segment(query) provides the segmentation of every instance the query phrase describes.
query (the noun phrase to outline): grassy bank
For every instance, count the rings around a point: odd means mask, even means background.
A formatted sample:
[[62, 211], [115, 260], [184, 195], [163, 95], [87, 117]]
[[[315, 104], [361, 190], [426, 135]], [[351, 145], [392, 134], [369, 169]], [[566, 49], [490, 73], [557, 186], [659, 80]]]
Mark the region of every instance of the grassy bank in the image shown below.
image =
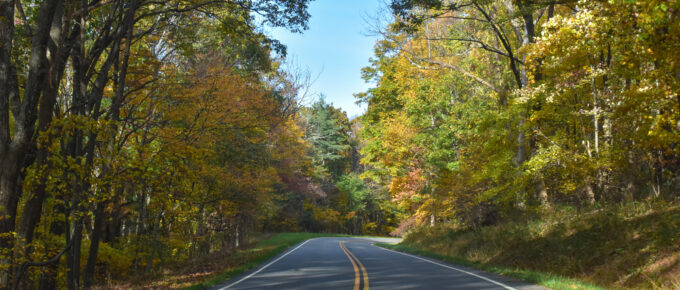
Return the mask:
[[465, 259], [455, 256], [451, 256], [409, 245], [404, 243], [396, 245], [380, 243], [376, 245], [386, 248], [408, 253], [416, 254], [422, 256], [433, 258], [455, 264], [482, 270], [489, 272], [498, 274], [509, 277], [513, 277], [521, 280], [534, 283], [553, 289], [605, 289], [602, 287], [581, 281], [552, 274], [523, 269], [506, 267], [477, 262]]
[[418, 229], [409, 233], [402, 244], [391, 247], [400, 250], [420, 254], [503, 274], [538, 283], [548, 287], [560, 289], [602, 287], [611, 288], [680, 289], [680, 206], [663, 203], [650, 204], [636, 203], [579, 213], [569, 208], [554, 209], [534, 218], [514, 221], [476, 229], [459, 230], [444, 226]]

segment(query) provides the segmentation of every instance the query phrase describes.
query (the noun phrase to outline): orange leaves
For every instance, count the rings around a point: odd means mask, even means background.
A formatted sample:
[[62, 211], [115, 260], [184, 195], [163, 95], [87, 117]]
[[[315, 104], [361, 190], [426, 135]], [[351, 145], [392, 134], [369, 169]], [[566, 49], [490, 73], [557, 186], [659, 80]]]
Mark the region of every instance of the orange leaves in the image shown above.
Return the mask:
[[393, 201], [397, 202], [402, 206], [409, 205], [415, 202], [417, 203], [422, 190], [423, 190], [428, 182], [425, 177], [422, 169], [418, 168], [412, 168], [406, 175], [393, 178], [389, 187], [389, 190], [393, 197]]
[[165, 106], [165, 117], [179, 129], [172, 132], [164, 132], [165, 138], [181, 138], [187, 142], [197, 146], [208, 147], [214, 146], [217, 136], [223, 135], [226, 130], [233, 129], [264, 130], [276, 119], [277, 105], [266, 93], [262, 86], [254, 77], [242, 75], [220, 63], [221, 58], [208, 58], [194, 68], [186, 79], [187, 84], [178, 91], [170, 92], [170, 100]]
[[[158, 139], [157, 154], [160, 171], [170, 172], [175, 178], [166, 180], [183, 200], [202, 205], [207, 204], [219, 211], [236, 206], [235, 212], [247, 212], [254, 215], [257, 207], [269, 201], [271, 192], [276, 184], [281, 182], [278, 172], [294, 172], [309, 162], [304, 159], [307, 144], [302, 139], [302, 133], [294, 118], [281, 118], [281, 103], [274, 97], [275, 93], [253, 73], [240, 72], [236, 67], [227, 65], [223, 58], [210, 55], [198, 57], [192, 64], [190, 70], [183, 72], [178, 68], [171, 72], [175, 79], [181, 80], [157, 93], [162, 96], [156, 106], [158, 127], [151, 133]], [[274, 168], [275, 163], [282, 168]]]

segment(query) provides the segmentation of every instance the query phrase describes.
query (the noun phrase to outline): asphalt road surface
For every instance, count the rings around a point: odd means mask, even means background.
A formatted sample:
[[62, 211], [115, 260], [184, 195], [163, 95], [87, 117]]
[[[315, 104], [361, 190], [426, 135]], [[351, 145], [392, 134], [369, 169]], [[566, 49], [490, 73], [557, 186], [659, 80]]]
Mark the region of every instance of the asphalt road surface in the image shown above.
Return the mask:
[[465, 267], [454, 265], [431, 259], [389, 250], [373, 245], [375, 241], [390, 242], [385, 239], [345, 238], [317, 238], [303, 242], [256, 268], [240, 276], [236, 277], [212, 289], [342, 289], [364, 290], [373, 289], [544, 289], [543, 287]]

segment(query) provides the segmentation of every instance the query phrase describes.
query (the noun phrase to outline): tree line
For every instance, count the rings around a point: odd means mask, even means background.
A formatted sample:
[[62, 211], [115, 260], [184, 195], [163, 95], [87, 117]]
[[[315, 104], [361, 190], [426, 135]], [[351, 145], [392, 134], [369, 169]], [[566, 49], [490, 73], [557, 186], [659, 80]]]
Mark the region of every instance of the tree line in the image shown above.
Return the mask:
[[0, 288], [76, 289], [112, 284], [140, 276], [161, 273], [164, 268], [219, 253], [232, 253], [256, 234], [264, 232], [300, 231], [385, 234], [393, 230], [398, 221], [388, 193], [361, 177], [359, 123], [322, 98], [310, 103], [309, 74], [287, 63], [285, 46], [263, 32], [265, 27], [281, 27], [297, 33], [307, 29], [309, 0], [217, 1], [10, 1], [0, 2], [0, 222]]
[[301, 144], [295, 121], [301, 84], [293, 73], [284, 69], [275, 55], [285, 56], [285, 47], [261, 32], [261, 26], [283, 27], [298, 33], [306, 28], [308, 0], [224, 1], [10, 1], [0, 4], [0, 288], [77, 289], [137, 273], [154, 271], [164, 264], [239, 246], [243, 236], [253, 231], [258, 219], [271, 213], [259, 210], [272, 202], [273, 185], [281, 183], [278, 173], [294, 171], [297, 164], [284, 162], [294, 154], [289, 149]]
[[363, 234], [402, 234], [415, 226], [448, 223], [467, 228], [491, 224], [513, 215], [531, 216], [561, 206], [590, 209], [626, 201], [677, 199], [680, 116], [679, 6], [675, 1], [399, 0], [390, 1], [390, 19], [362, 76], [375, 87], [356, 96], [368, 106], [365, 115], [352, 120], [322, 97], [308, 104], [305, 99], [307, 80], [302, 72], [286, 66], [284, 45], [262, 33], [262, 27], [282, 27], [298, 33], [307, 28], [309, 0], [215, 1], [9, 1], [0, 2], [0, 288], [76, 289], [122, 280], [138, 274], [157, 272], [167, 265], [238, 248], [250, 236], [258, 232], [305, 231]]
[[479, 0], [459, 1], [393, 0], [388, 3], [391, 17], [381, 34], [371, 65], [363, 69], [363, 77], [376, 86], [357, 97], [369, 107], [361, 118], [364, 129], [359, 133], [366, 144], [361, 151], [367, 171], [363, 175], [388, 188], [403, 213], [402, 232], [413, 226], [445, 222], [464, 227], [492, 224], [517, 214], [526, 216], [546, 211], [558, 205], [586, 209], [637, 200], [676, 200], [680, 174], [678, 145], [680, 126], [680, 64], [677, 52], [680, 27], [680, 7], [676, 1], [603, 1]]

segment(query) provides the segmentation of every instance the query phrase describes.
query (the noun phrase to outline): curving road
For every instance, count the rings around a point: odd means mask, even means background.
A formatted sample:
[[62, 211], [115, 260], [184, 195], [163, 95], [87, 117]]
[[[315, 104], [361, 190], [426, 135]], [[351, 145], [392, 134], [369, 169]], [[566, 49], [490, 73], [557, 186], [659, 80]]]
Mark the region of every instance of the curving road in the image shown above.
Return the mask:
[[389, 250], [373, 245], [374, 241], [387, 242], [394, 239], [339, 238], [317, 238], [301, 243], [251, 271], [232, 279], [212, 289], [349, 289], [358, 290], [381, 289], [544, 289], [543, 287], [496, 275], [431, 259]]

